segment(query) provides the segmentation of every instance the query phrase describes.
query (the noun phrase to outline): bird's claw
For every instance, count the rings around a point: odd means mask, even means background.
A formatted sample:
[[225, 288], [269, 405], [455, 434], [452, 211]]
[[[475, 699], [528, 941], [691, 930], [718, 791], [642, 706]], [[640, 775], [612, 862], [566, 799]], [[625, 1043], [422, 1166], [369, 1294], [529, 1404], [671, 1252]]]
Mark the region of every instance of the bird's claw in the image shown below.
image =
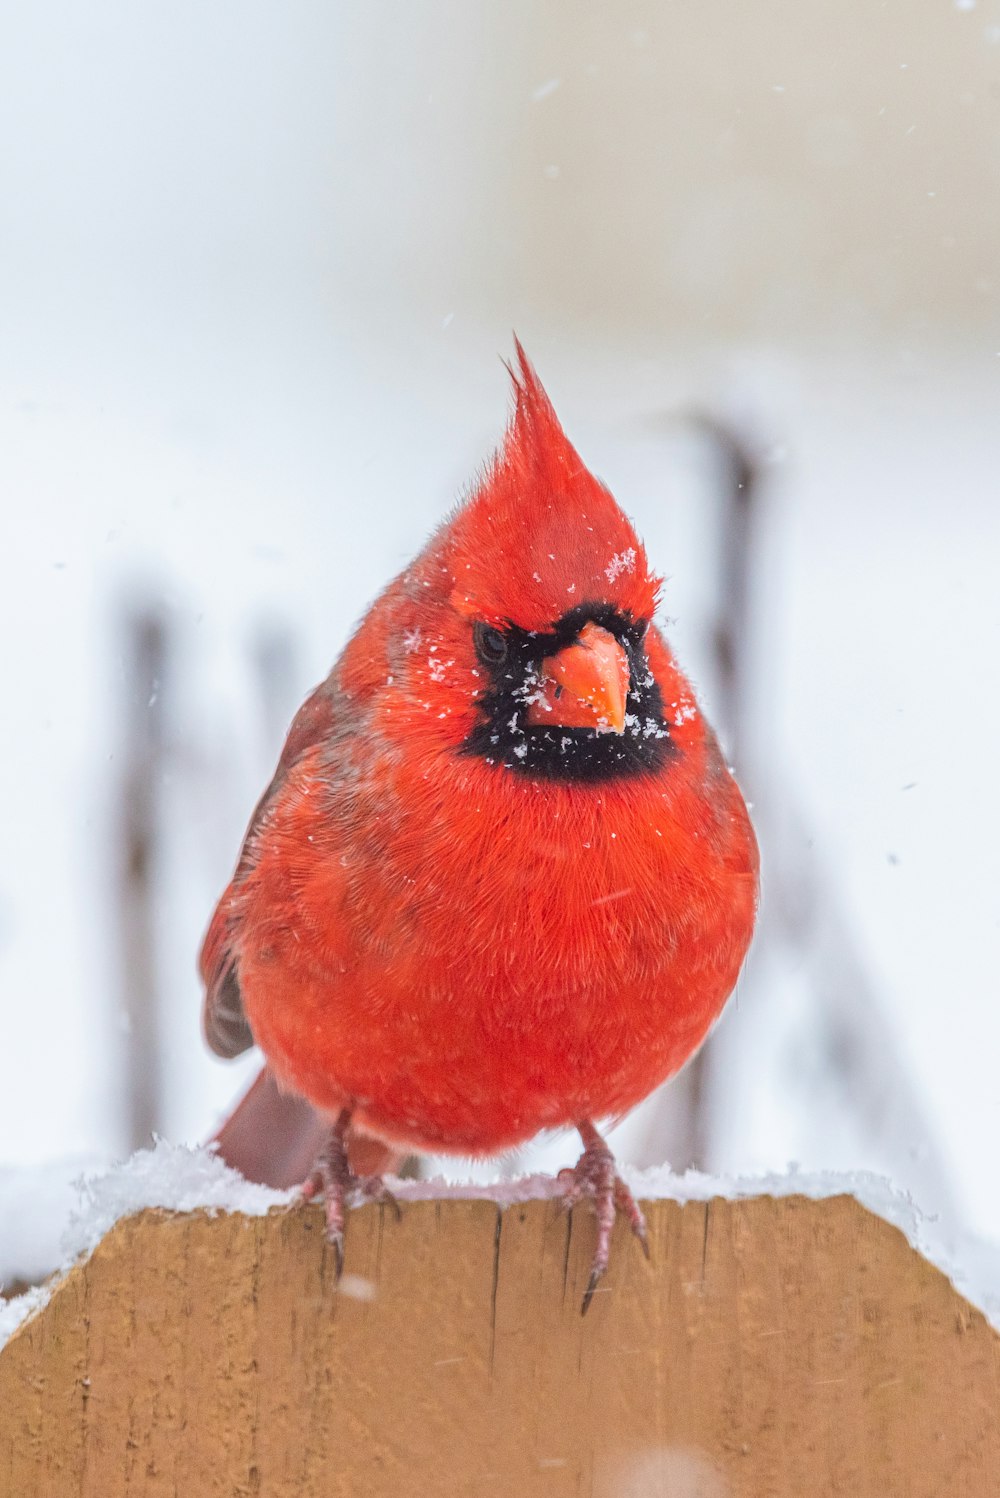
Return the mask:
[[327, 1143], [302, 1187], [303, 1197], [309, 1202], [321, 1197], [325, 1200], [326, 1238], [333, 1252], [336, 1281], [340, 1281], [344, 1264], [344, 1237], [346, 1209], [371, 1201], [390, 1206], [398, 1222], [402, 1214], [398, 1200], [377, 1175], [359, 1176], [350, 1169], [343, 1129], [339, 1126], [334, 1128]]
[[645, 1259], [650, 1261], [650, 1252], [646, 1222], [644, 1214], [624, 1181], [616, 1173], [614, 1185], [614, 1204], [616, 1209], [626, 1217], [633, 1233], [640, 1243]]
[[590, 1305], [593, 1295], [598, 1284], [604, 1273], [604, 1269], [596, 1266], [592, 1268], [588, 1283], [583, 1299], [581, 1307], [581, 1315], [585, 1315]]
[[588, 1282], [581, 1306], [581, 1314], [586, 1314], [596, 1290], [608, 1267], [611, 1237], [616, 1214], [620, 1211], [628, 1221], [633, 1233], [638, 1239], [647, 1260], [650, 1256], [647, 1229], [644, 1215], [625, 1182], [617, 1173], [612, 1152], [591, 1124], [580, 1128], [585, 1148], [576, 1166], [559, 1171], [557, 1179], [563, 1188], [561, 1207], [568, 1211], [586, 1196], [593, 1200], [597, 1222], [597, 1239]]

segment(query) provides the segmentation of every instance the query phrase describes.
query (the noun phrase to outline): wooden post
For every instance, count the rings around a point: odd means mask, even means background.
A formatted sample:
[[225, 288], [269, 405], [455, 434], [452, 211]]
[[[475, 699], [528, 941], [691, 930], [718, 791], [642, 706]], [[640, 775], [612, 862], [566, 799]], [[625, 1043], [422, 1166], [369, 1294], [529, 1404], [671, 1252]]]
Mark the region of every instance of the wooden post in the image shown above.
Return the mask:
[[257, 1494], [265, 1498], [435, 1498], [439, 1495], [591, 1495], [597, 1498], [811, 1498], [842, 1493], [857, 1498], [984, 1498], [1000, 1489], [1000, 1336], [896, 1230], [851, 1199], [761, 1198], [647, 1206], [652, 1258], [647, 1265], [625, 1228], [616, 1229], [611, 1269], [586, 1318], [579, 1313], [595, 1232], [589, 1210], [563, 1216], [551, 1200], [500, 1209], [489, 1201], [436, 1200], [404, 1204], [401, 1220], [374, 1206], [349, 1216], [345, 1275], [338, 1289], [319, 1209], [298, 1206], [263, 1217], [143, 1214], [121, 1221], [0, 1353], [0, 1498], [202, 1498]]

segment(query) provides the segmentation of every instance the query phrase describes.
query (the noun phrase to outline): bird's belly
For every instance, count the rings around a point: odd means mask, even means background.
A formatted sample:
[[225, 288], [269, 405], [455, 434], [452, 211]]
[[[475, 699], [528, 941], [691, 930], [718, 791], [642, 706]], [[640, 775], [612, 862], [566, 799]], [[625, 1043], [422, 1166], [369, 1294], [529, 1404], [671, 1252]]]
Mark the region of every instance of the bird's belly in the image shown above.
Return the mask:
[[399, 918], [394, 930], [366, 925], [346, 944], [317, 962], [316, 943], [304, 944], [291, 927], [260, 954], [244, 951], [239, 967], [246, 1008], [256, 1038], [281, 1079], [325, 1110], [355, 1103], [360, 1121], [382, 1136], [411, 1146], [467, 1154], [492, 1154], [528, 1139], [542, 1129], [626, 1112], [683, 1064], [700, 1043], [735, 983], [753, 922], [754, 880], [729, 876], [729, 887], [693, 899], [690, 888], [613, 886], [581, 903], [580, 892], [540, 879], [504, 912], [470, 902], [464, 910], [449, 906], [416, 921]]

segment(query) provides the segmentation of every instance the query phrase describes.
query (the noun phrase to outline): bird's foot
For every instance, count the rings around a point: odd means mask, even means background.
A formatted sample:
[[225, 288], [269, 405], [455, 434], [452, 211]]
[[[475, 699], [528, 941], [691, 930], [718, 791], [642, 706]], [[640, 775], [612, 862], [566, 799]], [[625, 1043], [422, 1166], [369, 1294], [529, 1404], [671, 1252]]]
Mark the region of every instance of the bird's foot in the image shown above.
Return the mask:
[[325, 1202], [326, 1236], [333, 1249], [337, 1281], [341, 1277], [344, 1260], [344, 1235], [346, 1208], [368, 1201], [380, 1202], [390, 1206], [398, 1218], [401, 1214], [398, 1202], [379, 1175], [358, 1176], [350, 1167], [346, 1142], [346, 1135], [351, 1110], [344, 1110], [339, 1117], [302, 1188], [303, 1197], [309, 1202], [323, 1196]]
[[611, 1239], [616, 1213], [621, 1212], [627, 1219], [647, 1258], [649, 1250], [645, 1218], [627, 1185], [617, 1173], [612, 1152], [591, 1123], [585, 1121], [578, 1126], [585, 1148], [575, 1167], [560, 1171], [557, 1179], [564, 1187], [563, 1204], [567, 1210], [586, 1197], [593, 1199], [597, 1224], [597, 1241], [591, 1267], [591, 1272], [581, 1307], [582, 1315], [588, 1310], [596, 1288], [608, 1266]]

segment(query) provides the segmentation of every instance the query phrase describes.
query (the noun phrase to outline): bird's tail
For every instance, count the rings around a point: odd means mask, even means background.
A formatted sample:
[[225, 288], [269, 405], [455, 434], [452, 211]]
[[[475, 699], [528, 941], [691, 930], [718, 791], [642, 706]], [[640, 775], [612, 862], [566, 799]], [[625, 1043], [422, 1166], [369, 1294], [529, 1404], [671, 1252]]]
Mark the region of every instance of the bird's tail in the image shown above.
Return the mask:
[[[281, 1190], [301, 1184], [308, 1177], [332, 1125], [303, 1098], [282, 1091], [269, 1069], [265, 1066], [212, 1139], [220, 1158], [248, 1180]], [[380, 1175], [397, 1172], [406, 1155], [379, 1139], [352, 1131], [348, 1136], [348, 1151], [352, 1170], [359, 1175]]]

